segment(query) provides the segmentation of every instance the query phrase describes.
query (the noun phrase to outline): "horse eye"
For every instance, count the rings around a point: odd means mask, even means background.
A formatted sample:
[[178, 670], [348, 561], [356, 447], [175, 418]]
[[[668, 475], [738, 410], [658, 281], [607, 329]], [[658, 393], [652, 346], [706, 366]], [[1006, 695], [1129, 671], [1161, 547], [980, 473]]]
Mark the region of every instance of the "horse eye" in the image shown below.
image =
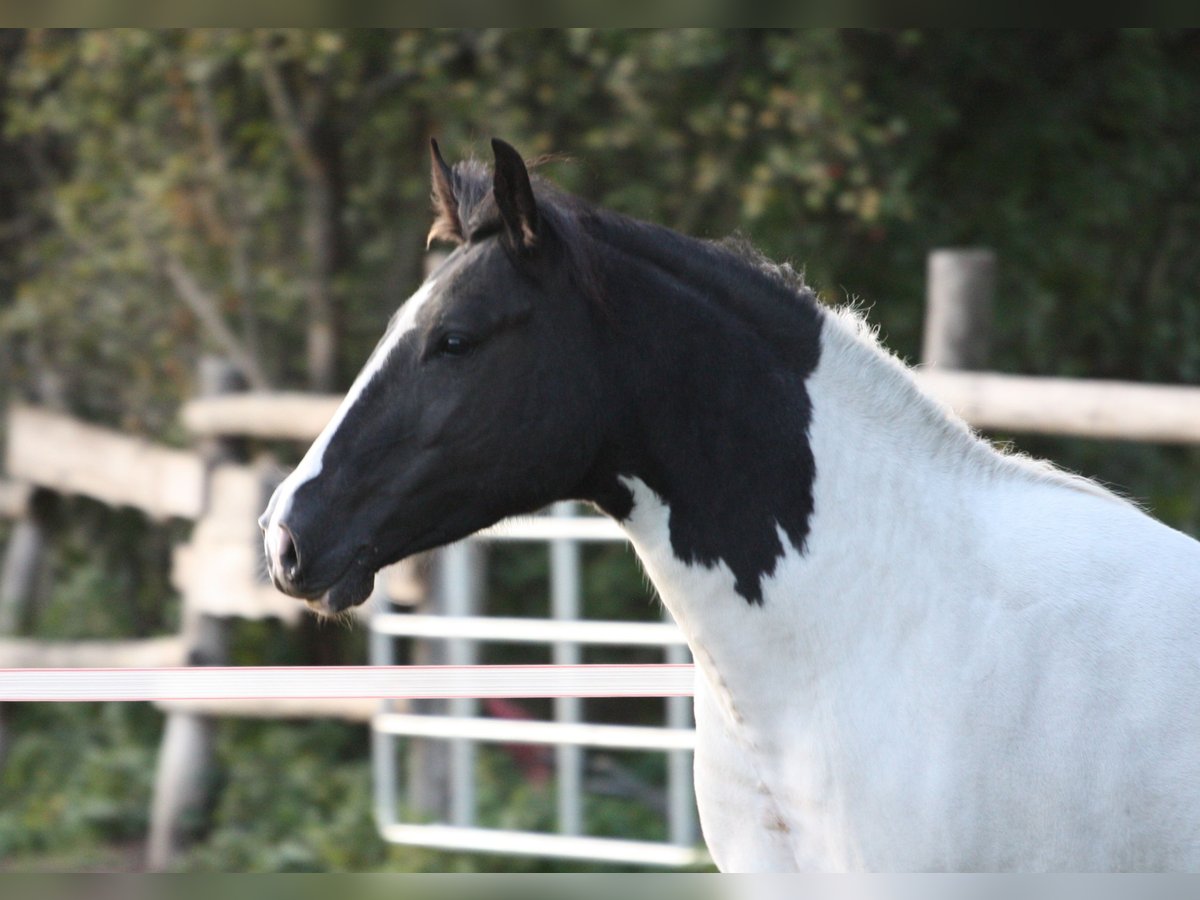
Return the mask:
[[475, 346], [474, 342], [467, 336], [459, 333], [447, 333], [440, 338], [438, 345], [438, 353], [446, 356], [459, 357], [467, 355]]

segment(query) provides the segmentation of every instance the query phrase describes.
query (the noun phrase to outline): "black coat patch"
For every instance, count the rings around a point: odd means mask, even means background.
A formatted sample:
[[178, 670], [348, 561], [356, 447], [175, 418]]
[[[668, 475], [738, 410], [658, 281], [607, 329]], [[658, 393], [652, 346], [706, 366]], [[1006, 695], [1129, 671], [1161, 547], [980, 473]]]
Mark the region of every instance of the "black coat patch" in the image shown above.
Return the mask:
[[805, 383], [819, 360], [821, 315], [812, 293], [742, 254], [641, 223], [609, 220], [607, 229], [589, 229], [601, 236], [605, 294], [612, 309], [607, 368], [616, 393], [608, 400], [616, 427], [590, 490], [592, 500], [616, 519], [629, 517], [633, 498], [617, 476], [638, 476], [670, 507], [670, 535], [674, 554], [685, 563], [712, 566], [723, 560], [735, 575], [737, 591], [750, 603], [762, 603], [762, 579], [772, 574], [783, 551], [779, 532], [803, 552], [813, 509], [814, 460], [808, 436], [812, 408]]

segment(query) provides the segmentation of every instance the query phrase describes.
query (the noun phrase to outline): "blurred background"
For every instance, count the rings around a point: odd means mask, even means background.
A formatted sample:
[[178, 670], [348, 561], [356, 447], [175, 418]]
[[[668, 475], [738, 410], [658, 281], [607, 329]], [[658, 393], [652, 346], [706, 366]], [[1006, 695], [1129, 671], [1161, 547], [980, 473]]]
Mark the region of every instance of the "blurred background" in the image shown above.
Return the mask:
[[[987, 247], [997, 259], [988, 367], [1000, 372], [1196, 384], [1200, 375], [1200, 31], [1052, 31], [172, 30], [0, 31], [0, 409], [31, 404], [168, 447], [196, 448], [180, 417], [181, 405], [203, 391], [204, 360], [220, 357], [228, 379], [254, 390], [344, 391], [397, 306], [422, 279], [429, 222], [428, 137], [437, 136], [448, 159], [488, 155], [488, 138], [500, 135], [528, 156], [563, 153], [543, 174], [590, 201], [705, 238], [742, 233], [771, 257], [800, 267], [826, 303], [861, 302], [889, 347], [913, 362], [920, 358], [928, 253], [941, 246]], [[398, 847], [381, 839], [372, 820], [370, 734], [362, 722], [220, 718], [211, 725], [212, 779], [170, 867], [190, 871], [603, 869], [603, 865]], [[0, 793], [0, 871], [142, 868], [165, 713], [145, 704], [10, 707], [5, 713]], [[42, 492], [31, 501], [46, 537], [35, 600], [8, 627], [13, 635], [58, 641], [165, 636], [183, 627], [171, 556], [194, 528], [186, 517]], [[1200, 454], [1194, 446], [993, 433], [1138, 498], [1157, 516], [1192, 535], [1200, 532]], [[233, 664], [361, 662], [366, 636], [354, 630], [265, 616], [228, 627], [224, 655]], [[528, 825], [550, 816], [554, 799], [534, 760], [512, 753], [479, 757], [481, 816]], [[581, 582], [591, 616], [655, 621], [654, 600], [630, 555], [620, 546], [592, 545], [581, 556]], [[503, 546], [489, 556], [487, 612], [521, 616], [547, 580], [546, 556]], [[616, 789], [587, 812], [615, 834], [654, 834], [660, 811], [648, 797], [660, 763], [628, 760], [606, 776], [635, 778], [632, 807]], [[294, 464], [303, 445], [267, 438], [242, 440], [236, 452]], [[0, 546], [12, 545], [16, 524], [0, 517]]]

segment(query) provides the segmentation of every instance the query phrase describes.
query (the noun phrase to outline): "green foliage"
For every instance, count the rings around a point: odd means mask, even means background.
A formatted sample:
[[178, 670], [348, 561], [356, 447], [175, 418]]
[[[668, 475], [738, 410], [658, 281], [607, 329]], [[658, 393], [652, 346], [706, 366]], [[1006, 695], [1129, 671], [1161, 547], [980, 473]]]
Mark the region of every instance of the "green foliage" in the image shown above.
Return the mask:
[[[305, 256], [310, 198], [305, 189], [309, 163], [321, 168], [332, 185], [332, 208], [326, 212], [334, 307], [344, 341], [342, 379], [348, 379], [391, 310], [418, 279], [427, 213], [426, 138], [436, 132], [454, 154], [502, 133], [531, 155], [565, 149], [590, 162], [556, 166], [554, 176], [600, 202], [689, 230], [718, 236], [739, 225], [770, 238], [778, 223], [804, 221], [853, 233], [904, 208], [902, 187], [874, 157], [903, 133], [899, 122], [877, 115], [849, 70], [836, 33], [623, 32], [584, 30], [560, 32], [219, 31], [31, 33], [10, 70], [5, 133], [27, 160], [34, 186], [26, 196], [39, 212], [37, 239], [23, 243], [17, 295], [0, 319], [0, 332], [27, 342], [67, 380], [69, 401], [89, 415], [155, 433], [166, 429], [203, 347], [228, 348], [167, 275], [171, 262], [187, 268], [229, 330], [276, 384], [303, 383], [304, 301], [313, 276]], [[279, 70], [314, 159], [294, 150], [287, 119], [271, 102], [268, 71]], [[789, 240], [784, 252], [809, 251]]]
[[372, 822], [369, 765], [363, 760], [364, 728], [351, 728], [324, 722], [290, 725], [232, 722], [222, 724], [219, 751], [224, 773], [208, 836], [186, 859], [182, 868], [189, 871], [250, 871], [265, 872], [352, 871], [377, 868], [385, 856], [385, 847]]
[[[855, 269], [839, 276], [852, 291], [868, 300], [892, 347], [915, 359], [921, 318], [925, 252], [934, 246], [981, 245], [994, 248], [1000, 261], [992, 367], [1000, 371], [1182, 383], [1200, 381], [1197, 284], [1200, 279], [1200, 249], [1188, 238], [1200, 225], [1200, 103], [1200, 36], [1191, 31], [1116, 31], [1112, 32], [924, 32], [907, 35], [856, 33], [848, 39], [853, 53], [874, 63], [865, 80], [867, 94], [905, 119], [909, 136], [900, 159], [912, 201], [912, 217], [891, 221], [886, 240], [862, 243]], [[1197, 533], [1199, 497], [1193, 453], [1147, 445], [1127, 446], [1020, 436], [1018, 446], [1126, 490], [1170, 523]]]
[[73, 705], [22, 706], [9, 716], [8, 725], [19, 738], [13, 744], [0, 775], [0, 858], [5, 868], [20, 868], [23, 857], [87, 860], [97, 855], [97, 848], [140, 840], [146, 831], [157, 745], [146, 740], [147, 727], [156, 715], [142, 707], [127, 704]]
[[130, 509], [112, 510], [95, 501], [79, 498], [61, 498], [56, 502], [48, 527], [51, 534], [46, 595], [31, 613], [32, 625], [40, 637], [59, 640], [142, 637], [169, 633], [178, 629], [179, 613], [174, 590], [169, 582], [170, 548], [187, 534], [184, 526], [149, 522], [141, 513]]
[[[389, 845], [380, 838], [371, 815], [372, 801], [369, 765], [361, 758], [367, 730], [326, 723], [286, 724], [241, 722], [222, 725], [221, 746], [225, 774], [208, 832], [180, 866], [187, 872], [231, 871], [254, 872], [446, 871], [469, 872], [611, 871], [611, 867], [503, 856], [452, 853]], [[481, 826], [553, 831], [555, 808], [553, 785], [529, 782], [502, 751], [488, 746], [480, 749], [477, 764], [477, 799]], [[636, 834], [661, 837], [661, 817], [641, 804], [600, 797], [586, 810], [589, 830], [621, 837]]]

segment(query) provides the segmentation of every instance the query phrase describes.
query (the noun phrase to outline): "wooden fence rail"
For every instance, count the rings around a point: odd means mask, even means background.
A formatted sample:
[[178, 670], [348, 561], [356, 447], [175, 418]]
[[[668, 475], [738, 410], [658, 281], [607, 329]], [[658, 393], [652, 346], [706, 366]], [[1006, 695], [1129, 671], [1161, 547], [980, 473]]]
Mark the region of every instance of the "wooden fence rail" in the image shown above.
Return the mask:
[[0, 479], [0, 518], [18, 518], [25, 514], [33, 489], [27, 484]]
[[929, 393], [944, 402], [973, 426], [987, 429], [1164, 443], [1200, 443], [1200, 387], [1136, 383], [1108, 380], [1023, 376], [989, 373], [950, 372], [933, 370], [917, 372], [918, 383]]
[[133, 506], [158, 519], [173, 517], [195, 519], [204, 511], [205, 467], [200, 457], [193, 452], [165, 447], [74, 419], [66, 415], [34, 407], [14, 406], [8, 412], [8, 440], [5, 469], [9, 478], [53, 489], [56, 493], [82, 495], [116, 506]]
[[341, 395], [319, 395], [297, 392], [247, 393], [199, 398], [186, 402], [181, 411], [181, 422], [197, 438], [228, 436], [305, 441], [313, 440], [331, 419], [342, 399]]
[[181, 637], [174, 635], [133, 640], [101, 640], [55, 641], [27, 638], [0, 638], [0, 668], [145, 668], [182, 666], [187, 664], [187, 648]]
[[[996, 373], [918, 369], [915, 374], [918, 385], [977, 428], [1166, 443], [1200, 443], [1200, 387], [1090, 379], [1012, 375]], [[183, 423], [198, 437], [247, 436], [265, 439], [312, 440], [331, 418], [341, 397], [294, 394], [260, 393], [192, 400], [183, 406]]]

